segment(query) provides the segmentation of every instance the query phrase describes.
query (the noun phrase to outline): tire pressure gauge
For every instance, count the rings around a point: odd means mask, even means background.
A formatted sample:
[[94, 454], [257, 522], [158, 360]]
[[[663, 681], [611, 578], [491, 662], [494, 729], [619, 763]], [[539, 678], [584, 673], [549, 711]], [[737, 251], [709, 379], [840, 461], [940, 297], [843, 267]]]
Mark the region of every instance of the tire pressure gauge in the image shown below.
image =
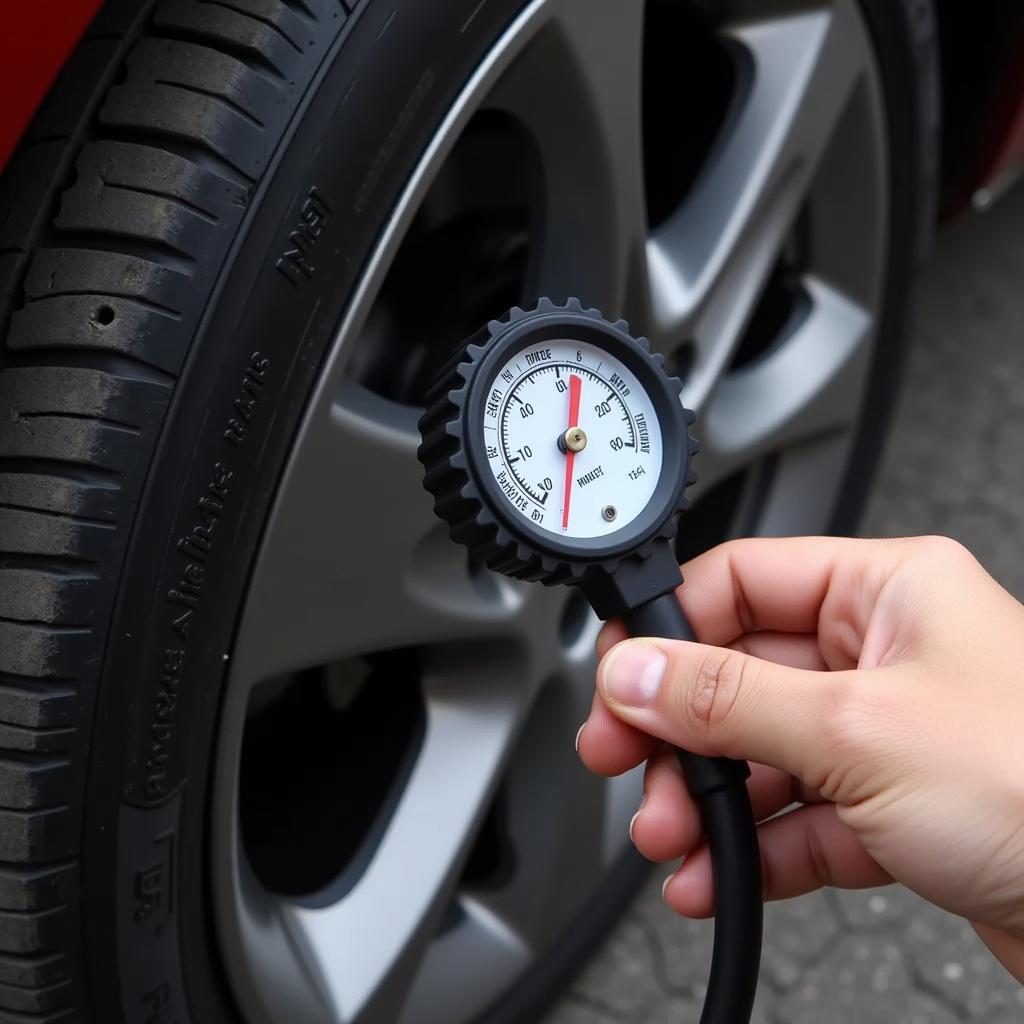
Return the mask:
[[[690, 463], [697, 447], [687, 431], [694, 418], [680, 403], [681, 382], [668, 376], [644, 340], [632, 337], [624, 320], [613, 323], [574, 300], [561, 307], [543, 298], [534, 310], [516, 309], [487, 325], [453, 354], [426, 398], [419, 453], [436, 512], [448, 524], [451, 536], [492, 569], [518, 578], [581, 586], [600, 618], [622, 617], [631, 634], [694, 640], [694, 635], [674, 593], [682, 581], [671, 545], [680, 511], [686, 508], [685, 487], [695, 479]], [[747, 764], [677, 752], [689, 788], [700, 807], [712, 854], [716, 892], [716, 929], [708, 993], [700, 1024], [742, 1024], [750, 1018], [759, 967], [762, 919], [760, 865], [755, 827], [746, 788]]]
[[[667, 375], [644, 341], [631, 337], [625, 322], [611, 323], [574, 301], [561, 308], [544, 299], [534, 311], [516, 310], [489, 325], [463, 346], [441, 374], [421, 423], [423, 441], [420, 452], [438, 514], [449, 523], [453, 536], [493, 568], [511, 575], [552, 583], [578, 582], [601, 595], [608, 591], [607, 578], [620, 572], [624, 561], [649, 561], [658, 541], [666, 554], [676, 526], [676, 514], [687, 505], [683, 490], [694, 478], [690, 463], [696, 447], [687, 430], [694, 417], [680, 403], [681, 382]], [[670, 583], [678, 586], [678, 568], [670, 561]], [[607, 614], [622, 614], [625, 609], [608, 606]]]

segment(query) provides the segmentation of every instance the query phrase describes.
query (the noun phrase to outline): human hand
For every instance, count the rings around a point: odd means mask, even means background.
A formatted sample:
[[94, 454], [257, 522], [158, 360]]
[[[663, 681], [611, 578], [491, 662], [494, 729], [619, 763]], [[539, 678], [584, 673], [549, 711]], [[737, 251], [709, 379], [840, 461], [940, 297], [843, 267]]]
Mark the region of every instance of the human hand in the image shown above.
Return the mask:
[[702, 754], [751, 760], [749, 791], [758, 825], [766, 900], [791, 897], [827, 885], [857, 889], [897, 880], [936, 904], [971, 920], [988, 946], [1017, 977], [1024, 981], [1024, 607], [994, 582], [965, 548], [946, 538], [876, 541], [822, 538], [738, 541], [718, 547], [684, 566], [685, 583], [678, 595], [702, 644], [653, 638], [627, 641], [621, 623], [606, 625], [599, 644], [598, 694], [577, 743], [583, 761], [599, 774], [617, 775], [646, 760], [645, 797], [629, 831], [638, 849], [652, 860], [686, 859], [664, 888], [666, 901], [684, 916], [703, 917], [714, 913], [711, 864], [694, 802], [688, 797], [671, 744]]

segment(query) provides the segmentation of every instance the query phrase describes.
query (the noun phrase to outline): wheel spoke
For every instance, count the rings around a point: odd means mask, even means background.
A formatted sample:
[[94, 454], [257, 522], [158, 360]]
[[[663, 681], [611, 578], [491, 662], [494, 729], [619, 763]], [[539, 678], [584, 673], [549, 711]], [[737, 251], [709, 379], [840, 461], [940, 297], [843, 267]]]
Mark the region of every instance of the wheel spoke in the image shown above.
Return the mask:
[[513, 622], [520, 606], [522, 589], [486, 572], [471, 573], [463, 550], [452, 543], [434, 516], [416, 456], [418, 435], [416, 410], [387, 401], [356, 385], [345, 384], [339, 397], [307, 431], [282, 488], [254, 575], [239, 649], [246, 661], [235, 669], [251, 682], [364, 651], [501, 633]]
[[542, 949], [555, 937], [552, 931], [557, 922], [571, 919], [598, 885], [608, 867], [602, 856], [606, 792], [603, 786], [594, 785], [568, 740], [584, 719], [593, 689], [593, 669], [589, 665], [585, 680], [559, 679], [547, 687], [528, 727], [529, 743], [521, 746], [521, 755], [510, 766], [505, 788], [505, 814], [509, 831], [507, 838], [516, 864], [515, 875], [505, 887], [472, 894], [496, 917], [514, 924], [515, 930], [536, 949]]
[[642, 278], [646, 224], [641, 143], [641, 66], [644, 4], [636, 0], [558, 0], [549, 6], [549, 19], [531, 45], [511, 67], [487, 103], [512, 114], [532, 133], [543, 168], [545, 229], [529, 290], [561, 300], [574, 295], [613, 317], [630, 313], [629, 292]]
[[386, 830], [362, 875], [351, 889], [325, 906], [329, 893], [321, 897], [319, 907], [292, 905], [284, 909], [297, 948], [303, 950], [307, 975], [319, 979], [322, 1000], [330, 1009], [329, 1020], [348, 1021], [364, 1013], [367, 1019], [395, 1019], [437, 929], [441, 915], [452, 896], [470, 842], [489, 801], [524, 708], [523, 664], [508, 656], [485, 658], [478, 653], [431, 666], [423, 678], [428, 717], [423, 745]]
[[473, 1020], [492, 1002], [495, 992], [507, 988], [529, 964], [535, 952], [508, 923], [495, 915], [480, 901], [464, 895], [457, 903], [458, 922], [437, 936], [426, 952], [400, 1020], [401, 1024], [447, 1024], [454, 1020]]
[[783, 448], [853, 428], [858, 416], [870, 349], [872, 319], [869, 312], [820, 280], [805, 280], [811, 308], [798, 328], [774, 351], [750, 367], [721, 379], [710, 399], [700, 425], [702, 448], [697, 464], [700, 479], [695, 491], [698, 495], [738, 469]]
[[[502, 845], [501, 862], [515, 869], [505, 874], [499, 865], [495, 878], [468, 884], [458, 893], [458, 920], [439, 937], [421, 967], [403, 1024], [432, 1024], [455, 1019], [474, 1020], [485, 1010], [503, 978], [510, 980], [524, 959], [547, 949], [565, 923], [579, 913], [600, 887], [610, 865], [619, 858], [627, 842], [627, 824], [640, 798], [641, 777], [635, 772], [607, 784], [586, 771], [568, 741], [587, 714], [592, 699], [595, 662], [594, 642], [599, 624], [592, 613], [571, 617], [573, 629], [557, 628], [567, 606], [566, 596], [548, 590], [532, 613], [536, 616], [530, 660], [538, 676], [548, 680], [533, 703], [517, 740], [515, 752], [506, 765], [497, 814]], [[491, 972], [490, 986], [474, 985], [467, 964], [480, 965], [479, 977]], [[583, 607], [569, 598], [568, 606], [575, 612]]]
[[687, 402], [699, 407], [728, 361], [811, 184], [812, 177], [850, 98], [854, 85], [868, 70], [868, 46], [857, 12], [845, 1], [797, 14], [749, 21], [724, 29], [749, 60], [749, 85], [738, 104], [731, 127], [683, 206], [653, 235], [647, 246], [651, 332], [657, 347], [668, 350], [687, 340], [696, 343], [696, 360], [688, 383]]

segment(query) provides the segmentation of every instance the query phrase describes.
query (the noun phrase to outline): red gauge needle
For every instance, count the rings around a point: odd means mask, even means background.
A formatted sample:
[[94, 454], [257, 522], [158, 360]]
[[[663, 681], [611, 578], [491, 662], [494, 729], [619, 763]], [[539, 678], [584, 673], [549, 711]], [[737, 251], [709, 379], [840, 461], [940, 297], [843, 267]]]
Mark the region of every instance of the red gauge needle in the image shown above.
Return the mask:
[[[577, 454], [569, 448], [566, 452], [562, 529], [567, 529], [569, 517], [575, 454]], [[570, 375], [569, 388], [569, 420], [567, 430], [578, 426], [579, 413], [581, 396], [582, 378], [576, 375]]]

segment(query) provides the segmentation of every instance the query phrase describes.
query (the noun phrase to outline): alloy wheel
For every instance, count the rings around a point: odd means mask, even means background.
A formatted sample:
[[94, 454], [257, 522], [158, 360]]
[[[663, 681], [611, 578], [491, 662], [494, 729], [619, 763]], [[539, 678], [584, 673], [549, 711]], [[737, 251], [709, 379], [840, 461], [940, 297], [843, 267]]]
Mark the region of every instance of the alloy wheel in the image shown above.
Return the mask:
[[584, 772], [569, 743], [591, 702], [597, 623], [577, 595], [510, 582], [470, 563], [434, 519], [416, 459], [417, 420], [426, 383], [453, 343], [512, 303], [575, 295], [646, 334], [686, 378], [684, 400], [699, 413], [698, 505], [683, 527], [682, 555], [736, 532], [774, 534], [826, 530], [858, 424], [880, 297], [887, 203], [883, 109], [867, 31], [854, 3], [728, 3], [725, 17], [661, 3], [534, 0], [509, 27], [461, 93], [404, 191], [338, 330], [279, 488], [238, 626], [218, 746], [211, 857], [219, 938], [240, 1009], [251, 1022], [393, 1020], [421, 1024], [474, 1020], [521, 978], [596, 895], [627, 847], [626, 826], [641, 791], [637, 773], [604, 782]]

